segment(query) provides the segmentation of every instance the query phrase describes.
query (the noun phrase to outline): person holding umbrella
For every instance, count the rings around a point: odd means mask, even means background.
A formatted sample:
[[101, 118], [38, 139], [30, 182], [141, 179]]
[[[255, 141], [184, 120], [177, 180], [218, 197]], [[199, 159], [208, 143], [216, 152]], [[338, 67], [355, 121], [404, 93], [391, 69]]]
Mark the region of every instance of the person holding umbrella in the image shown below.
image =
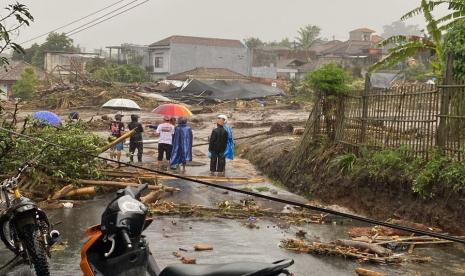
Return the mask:
[[131, 132], [134, 128], [135, 130], [134, 134], [130, 137], [129, 151], [130, 153], [130, 161], [132, 164], [135, 151], [137, 148], [137, 154], [138, 162], [142, 162], [143, 148], [143, 139], [142, 134], [144, 131], [143, 126], [138, 121], [139, 116], [132, 113], [131, 117], [131, 121], [128, 125], [128, 128]]
[[171, 169], [176, 170], [178, 165], [182, 164], [182, 172], [185, 172], [185, 167], [187, 162], [192, 160], [192, 153], [193, 133], [191, 128], [187, 124], [187, 118], [181, 116], [178, 120], [178, 126], [175, 128], [173, 137], [172, 150], [170, 162]]

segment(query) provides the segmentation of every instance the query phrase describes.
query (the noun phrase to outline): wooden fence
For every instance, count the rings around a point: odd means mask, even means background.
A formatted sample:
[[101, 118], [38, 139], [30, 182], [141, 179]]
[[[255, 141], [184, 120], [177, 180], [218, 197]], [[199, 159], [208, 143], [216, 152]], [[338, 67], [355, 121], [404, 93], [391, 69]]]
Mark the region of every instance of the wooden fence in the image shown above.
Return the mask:
[[[465, 160], [465, 81], [445, 78], [443, 85], [432, 85], [424, 84], [408, 85], [386, 89], [379, 89], [371, 88], [367, 84], [365, 90], [353, 92], [341, 99], [342, 103], [338, 105], [339, 110], [332, 115], [331, 121], [337, 121], [334, 141], [350, 148], [359, 149], [363, 147], [377, 149], [406, 147], [415, 155], [429, 158], [433, 150], [441, 150], [448, 156], [458, 160]], [[313, 112], [320, 112], [316, 117], [315, 132], [322, 133], [326, 131], [328, 118], [321, 113], [321, 100]]]

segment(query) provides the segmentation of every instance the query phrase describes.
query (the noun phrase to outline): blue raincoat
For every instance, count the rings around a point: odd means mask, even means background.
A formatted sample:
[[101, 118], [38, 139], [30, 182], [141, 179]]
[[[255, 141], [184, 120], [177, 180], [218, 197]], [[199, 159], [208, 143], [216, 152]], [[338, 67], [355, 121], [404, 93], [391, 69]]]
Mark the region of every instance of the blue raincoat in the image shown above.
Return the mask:
[[[234, 159], [234, 155], [235, 147], [232, 129], [228, 124], [226, 124], [223, 126], [227, 133], [228, 133], [228, 137], [226, 149], [224, 153], [226, 159], [232, 160]], [[208, 152], [208, 158], [211, 159], [211, 152]]]
[[170, 163], [172, 167], [185, 163], [188, 161], [192, 161], [192, 150], [193, 136], [192, 129], [188, 126], [186, 122], [181, 122], [175, 129], [173, 137], [172, 149], [172, 153]]
[[235, 149], [233, 134], [232, 129], [227, 123], [226, 125], [225, 123], [224, 128], [228, 134], [227, 146], [224, 154], [227, 159], [232, 160], [234, 159], [234, 147]]

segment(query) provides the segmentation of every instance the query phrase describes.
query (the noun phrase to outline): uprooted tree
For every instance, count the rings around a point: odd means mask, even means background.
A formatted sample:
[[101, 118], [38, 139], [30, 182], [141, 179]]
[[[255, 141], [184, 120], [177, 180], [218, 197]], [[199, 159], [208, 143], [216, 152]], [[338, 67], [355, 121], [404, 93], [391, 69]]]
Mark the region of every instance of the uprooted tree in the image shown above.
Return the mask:
[[[29, 178], [39, 183], [44, 182], [49, 190], [55, 189], [56, 179], [75, 179], [85, 177], [99, 177], [98, 169], [99, 161], [93, 157], [99, 153], [99, 148], [105, 143], [102, 139], [91, 133], [81, 123], [69, 123], [57, 128], [41, 124], [29, 119], [19, 125], [16, 118], [17, 108], [10, 113], [0, 108], [0, 174], [8, 174], [13, 172], [22, 164], [27, 161], [39, 156], [37, 163], [34, 167], [32, 172], [34, 177]], [[35, 138], [22, 136], [8, 132], [8, 130], [32, 136]], [[62, 147], [52, 146], [47, 143], [52, 143]]]
[[305, 131], [299, 145], [296, 149], [290, 163], [287, 173], [287, 179], [296, 171], [299, 165], [305, 164], [312, 148], [315, 139], [320, 129], [320, 119], [323, 119], [324, 127], [326, 131], [326, 138], [331, 143], [335, 141], [336, 137], [336, 131], [341, 121], [343, 109], [343, 101], [342, 99], [348, 90], [347, 84], [348, 78], [347, 74], [342, 68], [335, 64], [327, 64], [320, 69], [307, 74], [304, 81], [313, 89], [314, 95], [314, 106], [305, 126]]

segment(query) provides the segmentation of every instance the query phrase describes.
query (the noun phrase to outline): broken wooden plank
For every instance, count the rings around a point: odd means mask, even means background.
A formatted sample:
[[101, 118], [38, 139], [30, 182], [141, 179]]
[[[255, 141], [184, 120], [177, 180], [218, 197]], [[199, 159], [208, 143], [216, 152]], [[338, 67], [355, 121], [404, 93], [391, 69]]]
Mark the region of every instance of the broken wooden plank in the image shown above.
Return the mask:
[[[140, 186], [140, 183], [128, 182], [109, 181], [95, 180], [88, 180], [78, 179], [80, 180], [76, 180], [76, 183], [83, 185], [100, 186], [104, 186], [117, 188], [136, 187]], [[161, 190], [165, 192], [176, 192], [180, 191], [180, 189], [161, 185], [155, 186], [157, 185], [148, 185], [148, 190], [155, 191]]]

